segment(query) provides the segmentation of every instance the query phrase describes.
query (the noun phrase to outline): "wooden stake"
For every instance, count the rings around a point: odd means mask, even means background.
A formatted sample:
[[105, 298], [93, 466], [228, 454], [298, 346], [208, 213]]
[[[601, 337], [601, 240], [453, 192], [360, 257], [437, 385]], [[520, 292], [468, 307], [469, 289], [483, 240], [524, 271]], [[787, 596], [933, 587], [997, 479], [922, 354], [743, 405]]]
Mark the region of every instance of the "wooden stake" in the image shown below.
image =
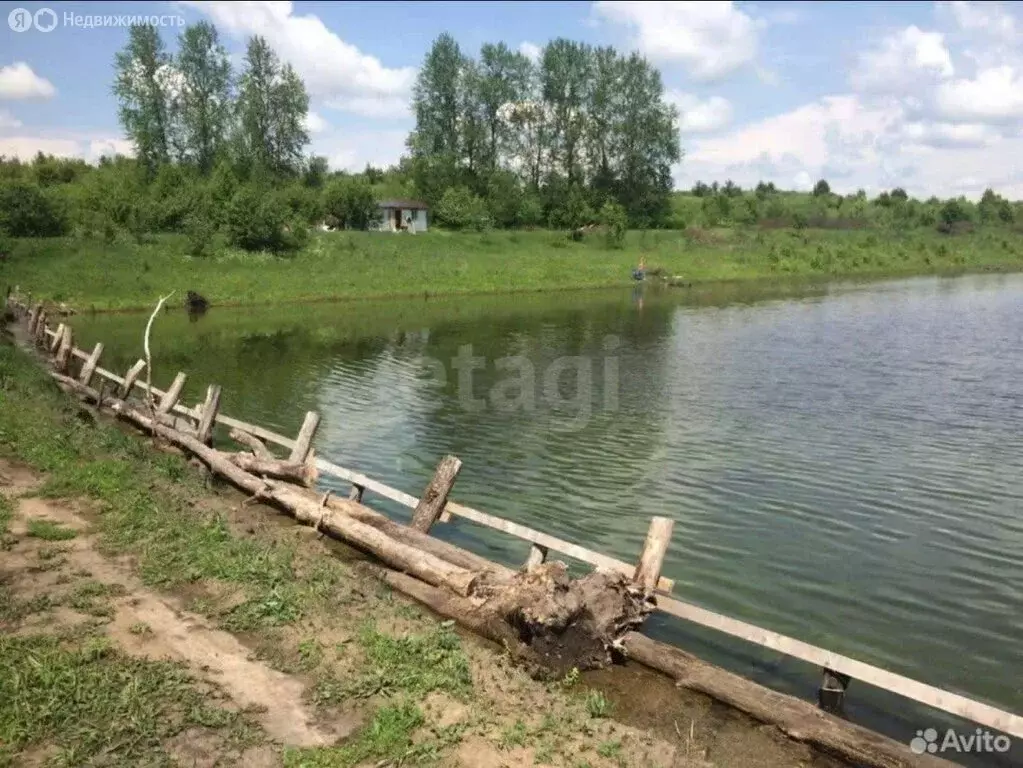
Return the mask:
[[168, 414], [177, 402], [185, 385], [186, 375], [182, 372], [178, 372], [174, 380], [162, 398], [156, 412], [159, 415]]
[[72, 329], [69, 325], [65, 325], [62, 338], [57, 353], [55, 363], [55, 370], [60, 373], [67, 373], [73, 345]]
[[37, 319], [35, 333], [35, 342], [37, 346], [45, 346], [46, 342], [47, 316], [45, 311], [41, 311]]
[[426, 533], [439, 518], [447, 501], [448, 496], [460, 470], [461, 462], [457, 457], [449, 455], [440, 462], [433, 477], [427, 486], [414, 511], [411, 526], [417, 530]]
[[221, 393], [221, 387], [218, 385], [209, 385], [207, 391], [206, 398], [201, 411], [201, 416], [197, 432], [198, 439], [205, 445], [212, 446], [212, 435], [216, 416], [219, 408]]
[[80, 382], [88, 386], [91, 381], [104, 347], [103, 342], [98, 342], [95, 346], [91, 354], [83, 365], [79, 378]]
[[122, 397], [126, 398], [130, 396], [134, 384], [146, 366], [146, 361], [140, 358], [127, 372], [125, 376], [124, 381], [120, 389], [120, 393]]
[[319, 413], [310, 410], [306, 415], [289, 458], [289, 462], [301, 463], [306, 461], [314, 437], [318, 428], [320, 420]]
[[37, 304], [33, 305], [29, 313], [28, 322], [28, 330], [29, 334], [34, 336], [36, 322], [42, 305]]
[[52, 339], [48, 343], [48, 348], [51, 353], [55, 353], [58, 348], [63, 335], [65, 324], [60, 322]]
[[365, 489], [363, 486], [357, 484], [353, 484], [348, 499], [360, 503], [361, 503]]
[[654, 517], [651, 521], [639, 562], [635, 571], [634, 580], [648, 592], [653, 592], [659, 580], [664, 558], [671, 539], [674, 523], [673, 519], [662, 517]]
[[548, 554], [547, 548], [535, 544], [531, 546], [529, 555], [525, 564], [525, 568], [528, 570], [544, 563]]
[[822, 681], [821, 686], [818, 690], [818, 706], [823, 710], [832, 714], [841, 715], [844, 710], [845, 693], [851, 680], [849, 676], [824, 667], [822, 671]]

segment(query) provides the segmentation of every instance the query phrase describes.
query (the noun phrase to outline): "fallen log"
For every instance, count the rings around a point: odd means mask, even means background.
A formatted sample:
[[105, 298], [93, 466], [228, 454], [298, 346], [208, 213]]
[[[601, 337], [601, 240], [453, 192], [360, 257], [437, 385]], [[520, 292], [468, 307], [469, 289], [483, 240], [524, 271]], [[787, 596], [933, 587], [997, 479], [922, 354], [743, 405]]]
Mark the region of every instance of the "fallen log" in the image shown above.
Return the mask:
[[[232, 456], [208, 447], [195, 437], [174, 429], [120, 399], [105, 399], [104, 406], [123, 419], [198, 457], [208, 468], [258, 499], [282, 508], [302, 522], [373, 555], [388, 566], [463, 597], [471, 597], [478, 610], [479, 621], [502, 621], [558, 675], [576, 667], [583, 670], [610, 665], [624, 633], [640, 625], [653, 608], [647, 592], [620, 573], [596, 571], [571, 580], [564, 562], [547, 563], [523, 572], [512, 572], [510, 579], [492, 564], [480, 569], [458, 566], [410, 543], [409, 536], [393, 538], [374, 526], [360, 521], [357, 516], [367, 517], [364, 506], [341, 498], [328, 505], [326, 499], [311, 498], [307, 490], [253, 476], [232, 461]], [[96, 390], [69, 377], [51, 371], [51, 375], [68, 390], [96, 403], [101, 398]], [[461, 562], [472, 563], [476, 558], [465, 552]]]
[[953, 768], [953, 763], [928, 755], [914, 755], [907, 746], [880, 734], [825, 712], [809, 702], [774, 691], [702, 660], [673, 646], [658, 642], [636, 632], [630, 632], [624, 637], [623, 644], [628, 657], [667, 675], [676, 681], [677, 686], [702, 693], [727, 704], [759, 721], [773, 725], [789, 737], [854, 764], [882, 768]]
[[229, 437], [236, 442], [250, 449], [257, 458], [271, 460], [275, 458], [263, 441], [253, 435], [238, 429], [231, 429], [229, 433]]
[[233, 454], [221, 454], [228, 460], [242, 469], [253, 474], [297, 483], [306, 487], [311, 487], [315, 482], [318, 473], [313, 465], [282, 460], [274, 458], [263, 458], [247, 453], [235, 453]]

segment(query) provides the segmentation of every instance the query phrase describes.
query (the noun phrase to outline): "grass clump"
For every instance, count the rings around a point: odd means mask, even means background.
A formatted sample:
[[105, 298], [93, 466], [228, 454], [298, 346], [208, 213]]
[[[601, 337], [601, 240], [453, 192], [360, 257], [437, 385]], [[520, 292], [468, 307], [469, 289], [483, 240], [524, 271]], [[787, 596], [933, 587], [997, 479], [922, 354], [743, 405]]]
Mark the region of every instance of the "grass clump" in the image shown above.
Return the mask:
[[236, 715], [209, 707], [180, 664], [129, 657], [113, 650], [103, 638], [91, 637], [71, 649], [56, 636], [0, 636], [0, 765], [17, 765], [16, 757], [29, 746], [56, 747], [59, 751], [54, 762], [65, 765], [87, 764], [98, 758], [106, 765], [149, 765], [167, 762], [160, 747], [160, 742], [192, 724], [213, 727], [227, 725]]
[[346, 768], [371, 760], [394, 764], [401, 764], [407, 761], [421, 765], [421, 758], [429, 755], [432, 746], [425, 744], [413, 745], [413, 734], [424, 722], [423, 713], [416, 707], [406, 701], [396, 705], [380, 707], [370, 724], [362, 730], [347, 744], [337, 747], [285, 750], [284, 768]]
[[590, 691], [587, 695], [585, 701], [586, 709], [591, 718], [605, 718], [609, 717], [613, 708], [612, 702], [600, 691]]
[[63, 541], [75, 538], [77, 535], [76, 531], [49, 520], [37, 518], [33, 518], [28, 521], [27, 532], [28, 536], [49, 541]]

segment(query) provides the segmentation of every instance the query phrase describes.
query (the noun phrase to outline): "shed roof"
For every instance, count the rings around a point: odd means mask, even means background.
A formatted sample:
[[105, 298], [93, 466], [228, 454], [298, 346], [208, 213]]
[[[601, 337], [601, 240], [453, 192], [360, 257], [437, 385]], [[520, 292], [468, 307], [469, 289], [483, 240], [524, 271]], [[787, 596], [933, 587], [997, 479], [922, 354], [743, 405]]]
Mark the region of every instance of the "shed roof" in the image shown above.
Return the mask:
[[428, 210], [428, 206], [425, 202], [408, 199], [389, 199], [378, 202], [378, 207], [383, 208], [392, 208], [424, 210]]

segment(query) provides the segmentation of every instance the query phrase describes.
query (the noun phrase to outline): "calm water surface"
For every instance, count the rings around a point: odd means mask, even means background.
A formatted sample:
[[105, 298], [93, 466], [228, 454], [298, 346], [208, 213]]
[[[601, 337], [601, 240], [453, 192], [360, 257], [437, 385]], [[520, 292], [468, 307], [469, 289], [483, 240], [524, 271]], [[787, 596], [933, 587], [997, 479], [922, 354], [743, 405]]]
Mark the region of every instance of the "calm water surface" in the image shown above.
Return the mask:
[[[293, 434], [308, 408], [322, 413], [318, 453], [417, 494], [445, 452], [464, 460], [455, 499], [631, 561], [638, 554], [650, 516], [663, 514], [676, 520], [674, 543], [664, 570], [683, 599], [1023, 713], [1023, 333], [1023, 276], [983, 276], [822, 286], [774, 295], [739, 287], [664, 294], [634, 291], [212, 311], [193, 323], [180, 310], [160, 317], [154, 330], [158, 383], [166, 384], [178, 368], [190, 373], [189, 403], [199, 399], [208, 381], [224, 385], [223, 412]], [[657, 619], [653, 632], [775, 687], [812, 697], [818, 675], [806, 666], [673, 621]], [[907, 741], [913, 729], [953, 722], [853, 683], [850, 715]], [[104, 365], [124, 369], [140, 355], [144, 314], [76, 318], [80, 341], [105, 341]], [[512, 564], [524, 560], [526, 544], [456, 521], [441, 534]], [[480, 360], [469, 390], [451, 361], [470, 349]], [[531, 372], [535, 381], [531, 406], [516, 383]], [[488, 399], [491, 394], [526, 404], [514, 409]], [[562, 367], [558, 388], [544, 382]]]

